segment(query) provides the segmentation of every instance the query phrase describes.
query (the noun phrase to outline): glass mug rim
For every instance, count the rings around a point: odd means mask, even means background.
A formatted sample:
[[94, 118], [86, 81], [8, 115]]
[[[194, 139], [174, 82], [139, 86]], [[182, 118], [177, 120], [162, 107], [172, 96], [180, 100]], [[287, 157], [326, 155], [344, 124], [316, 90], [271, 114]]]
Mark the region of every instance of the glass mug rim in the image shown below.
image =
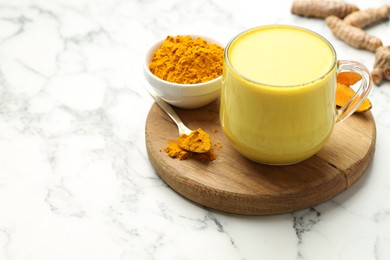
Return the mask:
[[[253, 27], [242, 32], [233, 37], [228, 43], [225, 48], [224, 55], [224, 60], [227, 66], [230, 70], [241, 78], [253, 84], [260, 85], [264, 87], [276, 88], [277, 86], [278, 89], [300, 87], [310, 85], [318, 81], [320, 81], [329, 75], [334, 69], [338, 64], [336, 51], [333, 46], [326, 38], [319, 34], [311, 30], [301, 27], [292, 25], [282, 24], [271, 24], [269, 25], [265, 25]], [[239, 40], [242, 36], [246, 35], [251, 32], [263, 29], [272, 29], [275, 28], [286, 28], [298, 30], [307, 32], [317, 37], [327, 44], [331, 50], [333, 55], [333, 60], [331, 65], [327, 71], [322, 75], [313, 80], [297, 84], [287, 85], [279, 85], [259, 82], [249, 78], [243, 75], [239, 72], [236, 69], [231, 63], [229, 57], [229, 51], [235, 41]]]

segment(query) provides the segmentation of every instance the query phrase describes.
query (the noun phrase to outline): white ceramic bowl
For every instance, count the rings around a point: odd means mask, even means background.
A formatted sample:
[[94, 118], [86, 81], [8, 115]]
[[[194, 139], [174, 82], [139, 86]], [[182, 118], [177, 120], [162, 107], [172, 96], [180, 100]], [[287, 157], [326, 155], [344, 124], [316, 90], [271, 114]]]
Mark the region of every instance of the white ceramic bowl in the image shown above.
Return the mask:
[[[155, 51], [157, 50], [165, 39], [163, 39], [152, 45], [147, 51], [143, 66], [144, 75], [147, 82], [151, 89], [164, 100], [170, 104], [177, 107], [189, 109], [198, 108], [210, 103], [215, 100], [220, 96], [221, 84], [221, 76], [207, 82], [192, 84], [181, 84], [169, 82], [159, 78], [152, 73], [149, 68], [149, 64]], [[195, 35], [190, 35], [194, 38], [200, 37], [204, 39], [209, 43], [215, 43], [222, 47], [225, 47], [213, 39], [207, 37]]]

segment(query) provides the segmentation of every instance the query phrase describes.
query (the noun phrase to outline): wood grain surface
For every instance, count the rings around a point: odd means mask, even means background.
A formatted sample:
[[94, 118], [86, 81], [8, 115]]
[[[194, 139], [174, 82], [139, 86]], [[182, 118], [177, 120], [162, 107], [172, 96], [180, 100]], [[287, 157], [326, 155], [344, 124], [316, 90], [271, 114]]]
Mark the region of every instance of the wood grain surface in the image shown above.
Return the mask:
[[192, 130], [200, 127], [211, 135], [218, 158], [212, 162], [203, 162], [192, 159], [184, 160], [172, 159], [163, 151], [169, 140], [176, 140], [178, 136], [178, 131], [176, 126], [166, 114], [154, 103], [147, 117], [145, 130], [147, 151], [151, 162], [159, 176], [176, 192], [193, 201], [204, 206], [226, 212], [249, 215], [264, 215], [289, 212], [313, 206], [333, 198], [353, 185], [366, 171], [372, 160], [375, 151], [376, 133], [375, 123], [371, 112], [356, 114], [336, 125], [333, 133], [326, 145], [319, 153], [305, 161], [298, 164], [286, 166], [273, 166], [265, 165], [248, 160], [237, 152], [229, 143], [220, 127], [219, 120], [219, 100], [196, 110], [175, 109], [185, 124]]

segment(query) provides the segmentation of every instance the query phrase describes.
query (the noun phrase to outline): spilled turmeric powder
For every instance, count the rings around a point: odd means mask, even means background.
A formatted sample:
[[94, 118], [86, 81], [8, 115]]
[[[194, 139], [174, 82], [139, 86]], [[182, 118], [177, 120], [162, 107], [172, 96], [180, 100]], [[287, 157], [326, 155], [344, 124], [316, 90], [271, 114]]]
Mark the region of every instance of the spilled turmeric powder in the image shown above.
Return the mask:
[[168, 146], [163, 150], [172, 158], [179, 158], [180, 160], [184, 160], [190, 157], [190, 152], [186, 151], [179, 146], [176, 141], [169, 141]]
[[191, 158], [196, 159], [202, 161], [212, 161], [216, 159], [217, 157], [216, 153], [215, 153], [213, 148], [209, 148], [211, 149], [208, 152], [204, 153], [191, 153]]
[[153, 74], [162, 79], [170, 82], [182, 84], [192, 84], [205, 82], [217, 78], [222, 74], [223, 60], [223, 55], [224, 49], [216, 44], [209, 43], [201, 37], [194, 39], [190, 36], [179, 36], [174, 37], [172, 36], [168, 36], [159, 48], [155, 52], [149, 65], [149, 69]]
[[180, 136], [177, 141], [170, 141], [167, 147], [163, 150], [172, 158], [177, 158], [183, 160], [191, 158], [203, 161], [214, 161], [217, 157], [211, 144], [211, 137], [205, 132], [201, 128], [195, 130], [189, 135], [184, 134]]

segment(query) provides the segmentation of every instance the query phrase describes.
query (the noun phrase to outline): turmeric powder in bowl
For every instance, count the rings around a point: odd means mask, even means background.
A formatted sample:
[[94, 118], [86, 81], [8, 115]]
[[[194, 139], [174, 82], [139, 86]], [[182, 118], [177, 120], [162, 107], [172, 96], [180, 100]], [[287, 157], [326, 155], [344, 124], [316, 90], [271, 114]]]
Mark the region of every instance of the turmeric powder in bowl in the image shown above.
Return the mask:
[[224, 49], [222, 44], [216, 40], [207, 36], [193, 35], [180, 36], [169, 36], [156, 42], [148, 48], [145, 57], [143, 64], [144, 79], [142, 83], [146, 88], [150, 88], [161, 98], [168, 103], [176, 107], [187, 109], [195, 109], [208, 104], [214, 101], [219, 97], [222, 83], [222, 76]]
[[224, 49], [218, 45], [213, 43], [209, 43], [204, 39], [200, 37], [194, 38], [190, 36], [180, 36], [169, 36], [164, 40], [159, 48], [155, 52], [149, 65], [149, 68], [152, 73], [159, 78], [170, 82], [182, 84], [195, 84], [209, 81], [221, 76], [223, 65], [223, 57]]

